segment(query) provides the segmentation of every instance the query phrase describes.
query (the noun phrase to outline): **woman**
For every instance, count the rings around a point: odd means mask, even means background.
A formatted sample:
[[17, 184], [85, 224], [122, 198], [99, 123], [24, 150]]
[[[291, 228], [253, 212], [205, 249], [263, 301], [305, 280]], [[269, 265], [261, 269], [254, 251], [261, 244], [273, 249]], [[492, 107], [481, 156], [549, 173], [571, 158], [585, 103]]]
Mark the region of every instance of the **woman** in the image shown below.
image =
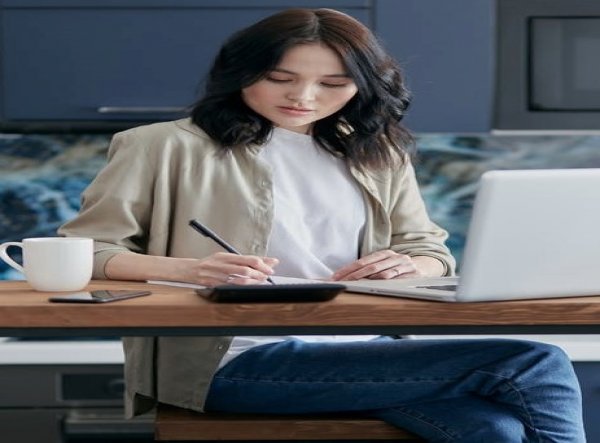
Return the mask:
[[[397, 67], [365, 26], [336, 10], [284, 10], [232, 36], [220, 50], [210, 73], [204, 97], [196, 104], [189, 119], [140, 127], [115, 135], [109, 153], [109, 163], [85, 192], [80, 215], [60, 229], [62, 235], [87, 236], [96, 239], [95, 278], [138, 280], [175, 280], [207, 285], [260, 283], [272, 275], [342, 280], [365, 278], [377, 279], [451, 275], [455, 263], [444, 244], [447, 234], [428, 219], [407, 153], [411, 135], [399, 124], [409, 101]], [[363, 410], [436, 442], [582, 442], [581, 401], [577, 381], [567, 357], [556, 347], [529, 342], [504, 340], [426, 341], [367, 336], [329, 337], [125, 338], [128, 411], [135, 414], [150, 409], [158, 401], [196, 410], [287, 413]], [[243, 255], [228, 254], [186, 225], [196, 217], [241, 251]]]

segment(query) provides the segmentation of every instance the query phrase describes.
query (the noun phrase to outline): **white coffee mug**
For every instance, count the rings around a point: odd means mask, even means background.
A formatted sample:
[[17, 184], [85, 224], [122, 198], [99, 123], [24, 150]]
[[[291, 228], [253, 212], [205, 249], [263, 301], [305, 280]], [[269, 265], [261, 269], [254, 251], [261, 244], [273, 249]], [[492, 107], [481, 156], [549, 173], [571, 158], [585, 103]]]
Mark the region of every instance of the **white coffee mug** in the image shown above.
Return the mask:
[[[46, 238], [28, 238], [20, 242], [7, 242], [0, 245], [0, 258], [16, 270], [24, 274], [29, 284], [35, 289], [41, 291], [75, 291], [83, 289], [89, 282], [92, 276], [93, 260], [93, 240], [88, 238], [64, 237], [48, 237]], [[8, 254], [6, 249], [11, 246], [21, 247], [23, 251], [23, 266], [19, 265]]]

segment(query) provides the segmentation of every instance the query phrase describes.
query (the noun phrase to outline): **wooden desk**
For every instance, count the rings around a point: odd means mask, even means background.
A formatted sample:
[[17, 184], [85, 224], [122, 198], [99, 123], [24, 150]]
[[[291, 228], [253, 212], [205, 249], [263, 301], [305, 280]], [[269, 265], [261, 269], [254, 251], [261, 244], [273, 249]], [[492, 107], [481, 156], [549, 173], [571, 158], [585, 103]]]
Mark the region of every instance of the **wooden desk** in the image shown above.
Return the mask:
[[33, 291], [25, 282], [5, 281], [0, 283], [0, 336], [53, 336], [232, 335], [331, 334], [354, 334], [363, 333], [386, 334], [491, 334], [600, 333], [600, 296], [541, 300], [471, 303], [446, 303], [344, 293], [330, 302], [285, 304], [273, 303], [237, 304], [217, 304], [205, 301], [190, 289], [133, 282], [93, 281], [87, 289], [149, 289], [154, 293], [150, 296], [101, 305], [49, 303], [46, 299], [53, 294]]

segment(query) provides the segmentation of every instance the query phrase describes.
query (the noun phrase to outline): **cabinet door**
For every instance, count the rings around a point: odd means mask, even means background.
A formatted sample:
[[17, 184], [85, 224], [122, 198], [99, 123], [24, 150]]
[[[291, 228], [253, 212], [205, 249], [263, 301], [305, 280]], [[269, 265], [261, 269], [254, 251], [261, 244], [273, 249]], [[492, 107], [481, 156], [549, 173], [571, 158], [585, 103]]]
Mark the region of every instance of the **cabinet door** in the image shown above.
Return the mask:
[[587, 441], [592, 442], [600, 442], [600, 362], [574, 362], [574, 366], [581, 386], [583, 397], [583, 407], [584, 423], [586, 431]]
[[413, 100], [406, 122], [411, 129], [421, 132], [475, 132], [488, 131], [491, 127], [493, 86], [494, 32], [494, 0], [375, 0], [375, 20], [377, 32], [390, 53], [401, 63], [413, 95]]
[[[135, 122], [174, 118], [182, 115], [182, 110], [193, 103], [199, 93], [198, 89], [220, 45], [231, 33], [281, 9], [292, 6], [319, 6], [313, 1], [224, 2], [190, 1], [172, 1], [168, 8], [165, 2], [151, 1], [152, 7], [135, 7], [148, 1], [136, 1], [107, 2], [105, 7], [99, 7], [103, 2], [78, 1], [22, 0], [27, 7], [12, 6], [20, 3], [7, 0], [1, 15], [2, 53], [3, 120], [7, 123], [34, 121], [39, 123], [66, 122]], [[364, 0], [338, 2], [351, 7], [340, 9], [368, 23], [369, 11]], [[41, 2], [51, 6], [34, 7]]]

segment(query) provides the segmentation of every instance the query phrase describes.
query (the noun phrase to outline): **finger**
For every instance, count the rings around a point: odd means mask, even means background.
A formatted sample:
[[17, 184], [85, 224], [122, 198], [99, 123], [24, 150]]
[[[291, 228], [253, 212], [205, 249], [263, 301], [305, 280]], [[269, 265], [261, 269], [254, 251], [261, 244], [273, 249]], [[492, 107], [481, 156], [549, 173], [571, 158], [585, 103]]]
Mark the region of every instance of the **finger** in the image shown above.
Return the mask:
[[273, 267], [279, 262], [278, 259], [274, 258], [261, 257], [249, 255], [234, 255], [233, 257], [229, 257], [228, 260], [229, 263], [250, 268], [260, 272], [267, 275], [272, 275], [274, 272]]
[[247, 266], [244, 266], [233, 264], [209, 263], [203, 268], [213, 276], [220, 279], [220, 280], [229, 282], [233, 279], [240, 280], [251, 280], [261, 282], [265, 280], [268, 276], [268, 274], [254, 269]]
[[395, 279], [400, 279], [415, 278], [422, 277], [423, 275], [417, 268], [415, 271], [402, 274], [398, 275], [400, 276], [395, 277]]
[[262, 257], [262, 259], [266, 264], [272, 268], [278, 264], [279, 264], [279, 259], [272, 257]]
[[258, 278], [254, 278], [239, 274], [229, 274], [221, 272], [204, 271], [203, 274], [198, 276], [195, 283], [205, 286], [213, 286], [227, 284], [244, 285], [261, 284], [265, 282], [267, 277], [263, 274]]
[[371, 265], [394, 255], [398, 256], [400, 255], [390, 250], [381, 250], [383, 251], [378, 251], [361, 258], [337, 270], [332, 276], [332, 280], [346, 280], [350, 279], [349, 277], [356, 273]]
[[345, 280], [355, 280], [369, 278], [374, 275], [381, 273], [393, 268], [397, 264], [393, 261], [384, 260], [382, 261], [370, 264], [344, 277]]
[[226, 274], [240, 274], [247, 277], [261, 280], [274, 273], [273, 266], [279, 263], [279, 259], [267, 257], [261, 257], [246, 255], [239, 255], [228, 253], [216, 253], [203, 261], [203, 267], [215, 271], [220, 271]]
[[236, 274], [229, 274], [226, 279], [226, 284], [243, 285], [250, 285], [265, 284], [266, 280], [266, 276], [262, 279], [257, 279], [249, 278], [245, 276]]
[[415, 276], [416, 266], [412, 263], [404, 263], [399, 265], [388, 268], [380, 272], [368, 276], [368, 278], [376, 280], [381, 279], [383, 280], [388, 279], [406, 278], [409, 276]]
[[238, 265], [229, 264], [228, 262], [236, 258], [234, 254], [219, 253], [210, 256], [202, 260], [196, 261], [195, 264], [191, 281], [198, 284], [209, 286], [226, 283], [230, 274], [236, 274], [241, 278], [250, 279], [255, 278], [259, 280], [266, 278], [265, 274], [247, 267], [243, 267]]
[[369, 265], [345, 277], [350, 280], [369, 278], [370, 279], [378, 279], [378, 275], [384, 274], [388, 279], [397, 277], [397, 276], [406, 272], [412, 272], [414, 269], [414, 265], [409, 257], [401, 255], [396, 255]]
[[[372, 259], [364, 262], [370, 262], [370, 263], [338, 279], [341, 280], [354, 280], [368, 278], [372, 278], [372, 276], [377, 275], [390, 269], [407, 264], [411, 267], [412, 259], [408, 256], [389, 250], [378, 253], [364, 258]], [[396, 272], [391, 270], [386, 274], [390, 278], [396, 275]], [[381, 260], [374, 262], [372, 260], [373, 258]], [[362, 259], [358, 261], [360, 263]]]
[[221, 272], [215, 271], [211, 271], [206, 269], [202, 269], [196, 276], [194, 283], [201, 285], [210, 287], [218, 285], [224, 283], [227, 278], [227, 274]]

